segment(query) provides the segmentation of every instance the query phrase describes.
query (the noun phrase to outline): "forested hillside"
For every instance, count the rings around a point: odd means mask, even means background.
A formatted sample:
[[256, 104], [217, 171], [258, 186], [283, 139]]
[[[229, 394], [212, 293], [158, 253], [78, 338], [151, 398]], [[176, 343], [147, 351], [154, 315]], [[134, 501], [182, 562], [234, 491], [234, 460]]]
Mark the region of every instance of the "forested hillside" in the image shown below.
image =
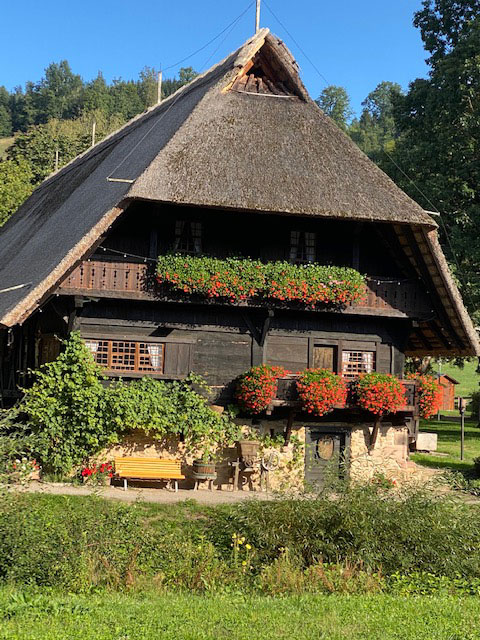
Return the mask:
[[[93, 141], [93, 130], [95, 122], [94, 141], [99, 141], [131, 118], [154, 104], [157, 99], [157, 70], [145, 67], [136, 81], [115, 80], [108, 85], [100, 72], [92, 82], [84, 82], [81, 77], [73, 72], [66, 60], [48, 66], [42, 79], [37, 82], [28, 82], [24, 89], [18, 87], [10, 94], [4, 87], [0, 87], [0, 198], [0, 225], [4, 223], [38, 184], [57, 167], [61, 167], [89, 147]], [[191, 67], [180, 69], [178, 77], [164, 79], [162, 83], [162, 97], [167, 97], [194, 77], [197, 73]]]
[[[326, 87], [316, 101], [358, 145], [374, 161], [398, 184], [427, 210], [437, 210], [442, 214], [438, 219], [444, 248], [470, 311], [480, 321], [480, 185], [480, 0], [424, 0], [422, 8], [412, 18], [422, 37], [430, 69], [427, 79], [414, 79], [405, 93], [393, 77], [382, 82], [364, 99], [362, 113], [354, 119], [346, 88], [335, 86]], [[157, 71], [146, 67], [135, 81], [115, 80], [109, 85], [100, 72], [94, 80], [86, 82], [71, 69], [67, 61], [50, 64], [42, 79], [10, 92], [0, 86], [0, 159], [0, 226], [41, 180], [91, 145], [93, 121], [96, 127], [95, 138], [96, 142], [132, 117], [155, 103], [157, 94]], [[163, 80], [162, 93], [166, 97], [197, 74], [190, 67], [181, 69], [178, 77]]]

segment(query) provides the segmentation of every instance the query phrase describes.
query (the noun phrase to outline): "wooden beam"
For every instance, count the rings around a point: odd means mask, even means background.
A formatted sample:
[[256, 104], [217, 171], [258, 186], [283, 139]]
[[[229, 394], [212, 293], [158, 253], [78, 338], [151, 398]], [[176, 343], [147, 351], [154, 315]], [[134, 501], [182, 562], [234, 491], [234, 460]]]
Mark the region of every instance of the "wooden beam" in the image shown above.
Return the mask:
[[464, 343], [458, 335], [451, 322], [438, 295], [435, 285], [432, 280], [432, 278], [413, 232], [409, 226], [405, 231], [405, 235], [413, 254], [413, 257], [425, 283], [430, 289], [431, 299], [435, 312], [441, 321], [446, 327], [456, 343], [461, 350], [465, 349]]

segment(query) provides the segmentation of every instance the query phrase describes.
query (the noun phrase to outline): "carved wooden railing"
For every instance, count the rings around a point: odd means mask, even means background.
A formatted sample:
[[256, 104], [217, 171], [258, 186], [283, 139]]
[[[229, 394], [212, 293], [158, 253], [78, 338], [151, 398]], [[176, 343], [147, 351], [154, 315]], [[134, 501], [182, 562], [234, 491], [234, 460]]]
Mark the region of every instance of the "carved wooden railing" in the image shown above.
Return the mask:
[[[161, 297], [155, 290], [155, 282], [150, 275], [150, 268], [146, 263], [113, 261], [89, 260], [81, 263], [60, 285], [59, 293], [88, 293], [109, 296], [144, 298]], [[397, 281], [369, 278], [367, 282], [366, 293], [363, 299], [347, 305], [343, 310], [347, 313], [358, 314], [415, 317], [428, 314], [429, 310], [425, 296], [417, 283], [409, 281]], [[249, 305], [246, 301], [243, 305]]]

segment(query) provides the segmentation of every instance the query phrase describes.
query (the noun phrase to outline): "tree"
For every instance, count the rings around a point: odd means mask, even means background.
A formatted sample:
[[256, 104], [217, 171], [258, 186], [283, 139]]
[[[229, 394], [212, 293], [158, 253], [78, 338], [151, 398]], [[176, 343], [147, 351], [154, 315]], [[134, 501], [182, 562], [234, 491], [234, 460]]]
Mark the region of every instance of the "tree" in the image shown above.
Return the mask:
[[[471, 312], [480, 320], [480, 78], [480, 17], [478, 1], [468, 2], [453, 0], [425, 0], [423, 9], [415, 15], [415, 22], [421, 29], [426, 49], [433, 54], [429, 61], [431, 69], [429, 79], [418, 79], [411, 83], [407, 96], [396, 96], [394, 103], [394, 115], [398, 136], [392, 158], [403, 172], [386, 158], [383, 167], [395, 181], [425, 208], [438, 207], [442, 214], [440, 222], [443, 242], [453, 270], [459, 281], [466, 302]], [[415, 181], [415, 186], [405, 177], [404, 172]]]
[[6, 137], [12, 135], [12, 120], [10, 110], [10, 95], [6, 88], [0, 85], [0, 137]]
[[431, 55], [429, 62], [433, 66], [455, 48], [463, 38], [468, 37], [472, 23], [477, 20], [480, 13], [480, 0], [423, 0], [423, 9], [415, 13], [413, 24], [420, 29], [425, 48]]
[[97, 142], [123, 124], [124, 119], [117, 115], [109, 117], [101, 111], [97, 110], [85, 114], [74, 120], [65, 120], [51, 119], [46, 124], [32, 127], [25, 133], [18, 135], [8, 151], [8, 158], [17, 162], [26, 161], [32, 169], [32, 184], [37, 184], [55, 170], [56, 151], [58, 151], [59, 168], [90, 147], [91, 141], [92, 123], [96, 121], [96, 138]]
[[348, 133], [361, 149], [372, 159], [380, 164], [383, 162], [382, 151], [392, 151], [397, 133], [394, 116], [394, 105], [397, 97], [402, 94], [400, 84], [383, 81], [372, 91], [362, 103], [363, 110], [359, 120], [355, 119], [348, 129]]
[[101, 72], [99, 72], [96, 78], [90, 82], [86, 84], [83, 90], [81, 100], [81, 106], [82, 112], [89, 112], [99, 110], [109, 116], [112, 112], [112, 100], [108, 86]]
[[10, 160], [0, 162], [0, 226], [3, 225], [10, 216], [23, 202], [31, 193], [33, 189], [32, 182], [32, 172], [27, 162], [23, 160], [18, 163]]
[[59, 63], [52, 63], [46, 68], [44, 77], [35, 87], [33, 94], [35, 111], [35, 123], [44, 123], [53, 118], [59, 119], [72, 118], [78, 115], [80, 111], [80, 100], [83, 87], [83, 82], [80, 76], [73, 73], [68, 62], [64, 60]]
[[315, 101], [322, 110], [330, 117], [331, 117], [342, 130], [346, 131], [349, 120], [353, 114], [350, 104], [350, 99], [345, 89], [340, 86], [330, 85], [323, 90], [319, 97]]
[[182, 67], [179, 72], [179, 78], [177, 79], [176, 77], [172, 78], [163, 80], [162, 85], [162, 97], [165, 98], [172, 94], [180, 88], [195, 78], [198, 74], [192, 67], [188, 67], [184, 68]]

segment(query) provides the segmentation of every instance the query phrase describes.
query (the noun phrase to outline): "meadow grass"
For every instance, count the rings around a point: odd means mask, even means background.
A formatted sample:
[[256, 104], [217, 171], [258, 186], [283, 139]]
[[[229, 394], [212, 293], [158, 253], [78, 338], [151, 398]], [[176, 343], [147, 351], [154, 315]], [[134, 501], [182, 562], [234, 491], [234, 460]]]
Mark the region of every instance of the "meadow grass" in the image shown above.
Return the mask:
[[20, 592], [5, 588], [0, 591], [1, 640], [86, 640], [131, 640], [208, 640], [212, 639], [245, 640], [258, 637], [265, 639], [327, 640], [472, 640], [480, 638], [480, 611], [477, 598], [421, 597], [403, 598], [385, 595], [367, 596], [302, 596], [273, 598], [264, 596], [242, 596], [233, 594], [200, 596], [185, 594], [160, 595], [153, 593], [117, 593], [103, 592], [86, 595], [63, 595], [50, 591]]
[[480, 430], [477, 426], [477, 422], [469, 421], [465, 421], [465, 457], [464, 461], [460, 461], [460, 439], [461, 427], [459, 422], [455, 422], [428, 420], [421, 420], [420, 430], [438, 434], [438, 453], [447, 454], [444, 456], [439, 456], [428, 454], [418, 453], [411, 456], [416, 463], [433, 468], [444, 469], [452, 469], [467, 472], [473, 470], [473, 461], [476, 457], [480, 457]]

